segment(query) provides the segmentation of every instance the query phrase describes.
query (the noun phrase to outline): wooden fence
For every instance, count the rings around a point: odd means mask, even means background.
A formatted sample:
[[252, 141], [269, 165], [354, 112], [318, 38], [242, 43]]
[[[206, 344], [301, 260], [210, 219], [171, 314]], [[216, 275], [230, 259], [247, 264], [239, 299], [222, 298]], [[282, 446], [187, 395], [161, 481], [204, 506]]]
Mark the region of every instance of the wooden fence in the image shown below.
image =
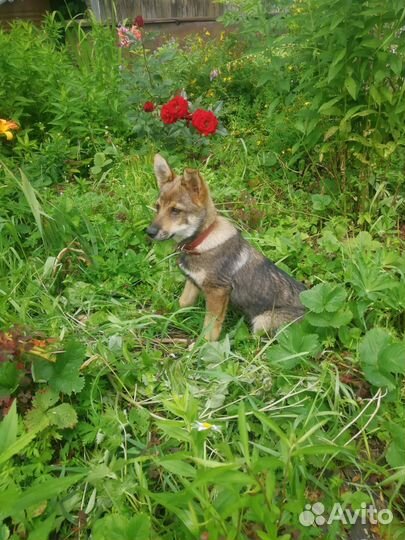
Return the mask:
[[40, 23], [46, 11], [50, 9], [49, 0], [16, 0], [12, 1], [8, 1], [0, 2], [0, 25], [6, 27], [15, 19], [24, 19], [32, 21], [38, 24]]
[[210, 0], [117, 0], [87, 0], [88, 5], [96, 15], [97, 19], [101, 21], [114, 20], [118, 22], [128, 19], [132, 20], [137, 15], [141, 14], [147, 23], [173, 23], [213, 21], [224, 12], [223, 6]]

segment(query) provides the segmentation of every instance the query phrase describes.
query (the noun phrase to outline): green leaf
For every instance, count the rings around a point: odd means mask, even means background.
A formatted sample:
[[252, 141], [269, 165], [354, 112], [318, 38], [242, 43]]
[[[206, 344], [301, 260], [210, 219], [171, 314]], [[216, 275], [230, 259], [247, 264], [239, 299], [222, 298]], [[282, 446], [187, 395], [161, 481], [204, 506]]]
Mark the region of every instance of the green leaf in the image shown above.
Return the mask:
[[52, 376], [54, 371], [54, 367], [53, 363], [43, 360], [45, 359], [35, 357], [32, 362], [32, 375], [34, 382], [48, 382]]
[[250, 465], [250, 461], [249, 442], [248, 430], [246, 420], [246, 413], [244, 403], [245, 402], [241, 401], [238, 410], [238, 423], [240, 442], [243, 454], [246, 461], [247, 465]]
[[400, 55], [398, 54], [392, 54], [390, 57], [389, 66], [394, 73], [399, 76], [401, 74], [402, 68], [402, 60]]
[[339, 128], [339, 126], [332, 126], [325, 132], [324, 137], [324, 141], [326, 141], [335, 135]]
[[268, 415], [261, 413], [255, 413], [255, 415], [262, 423], [264, 425], [270, 428], [288, 448], [292, 445], [291, 444], [288, 437], [285, 433], [272, 418]]
[[[16, 441], [10, 445], [0, 454], [0, 464], [4, 463], [10, 459], [16, 454], [20, 453], [35, 437], [38, 433], [45, 429], [49, 424], [49, 420], [45, 415], [34, 428], [30, 431], [18, 437]], [[1, 510], [1, 503], [0, 505], [0, 512]]]
[[15, 183], [19, 185], [25, 197], [33, 215], [39, 232], [44, 242], [45, 240], [44, 233], [41, 215], [48, 217], [43, 211], [36, 195], [36, 193], [22, 169], [19, 169], [20, 171], [21, 182], [17, 179], [13, 172], [10, 169], [9, 170], [3, 162], [2, 165], [6, 171], [7, 175], [13, 179]]
[[367, 332], [362, 341], [359, 347], [359, 353], [360, 361], [364, 364], [373, 365], [377, 365], [380, 353], [391, 343], [391, 337], [389, 333], [381, 328], [376, 328]]
[[51, 407], [56, 404], [59, 399], [59, 393], [54, 391], [50, 388], [45, 388], [37, 391], [33, 399], [33, 406], [38, 409], [42, 411], [47, 411]]
[[355, 260], [348, 263], [346, 272], [347, 280], [352, 283], [359, 297], [363, 298], [367, 298], [371, 301], [376, 301], [382, 297], [382, 293], [389, 289], [395, 289], [398, 285], [398, 281], [391, 275], [385, 271], [381, 264], [372, 259], [366, 259], [362, 255]]
[[336, 97], [324, 103], [319, 107], [318, 112], [321, 114], [329, 114], [329, 112], [342, 98], [340, 97]]
[[42, 223], [41, 214], [43, 214], [41, 207], [36, 196], [35, 191], [23, 171], [20, 168], [21, 182], [21, 188], [31, 209], [33, 215], [42, 238], [44, 238], [43, 228]]
[[65, 492], [70, 487], [82, 479], [85, 476], [82, 474], [77, 474], [62, 478], [54, 478], [48, 479], [44, 482], [28, 488], [21, 492], [15, 489], [11, 489], [4, 493], [0, 493], [0, 519], [6, 519], [7, 517], [14, 516], [32, 506], [53, 498], [60, 493]]
[[343, 61], [338, 63], [334, 64], [334, 63], [331, 64], [328, 71], [328, 75], [327, 79], [329, 84], [334, 80], [342, 69], [344, 65]]
[[351, 77], [347, 77], [344, 84], [347, 90], [352, 98], [355, 99], [357, 98], [357, 94], [358, 88], [357, 84], [353, 78]]
[[15, 362], [9, 361], [4, 362], [0, 363], [0, 396], [9, 395], [17, 388], [19, 380], [19, 373]]
[[196, 469], [186, 462], [182, 460], [173, 458], [175, 459], [161, 459], [156, 462], [166, 470], [170, 472], [186, 478], [194, 478], [196, 475]]
[[395, 378], [388, 373], [383, 373], [379, 368], [375, 366], [365, 365], [363, 368], [363, 372], [365, 377], [368, 382], [375, 386], [387, 388], [387, 390], [391, 391], [395, 389]]
[[359, 346], [359, 356], [366, 379], [372, 384], [376, 386], [385, 387], [389, 390], [393, 390], [396, 387], [394, 374], [401, 373], [405, 373], [405, 343], [401, 342], [394, 342], [393, 337], [385, 330], [381, 328], [376, 328], [367, 332]]
[[278, 344], [269, 347], [267, 354], [270, 363], [278, 365], [284, 369], [291, 369], [300, 363], [303, 358], [316, 356], [320, 351], [321, 347], [319, 342], [319, 338], [317, 334], [305, 332], [304, 325], [299, 324], [295, 324], [283, 331], [278, 340]]
[[[211, 484], [215, 485], [226, 486], [232, 485], [236, 490], [239, 486], [256, 484], [254, 477], [239, 470], [230, 470], [228, 465], [223, 466], [208, 470], [199, 470], [197, 473], [196, 479], [193, 483], [193, 487], [202, 486], [206, 486]], [[236, 465], [230, 465], [234, 467]]]
[[49, 516], [49, 517], [42, 521], [36, 520], [33, 521], [33, 530], [29, 534], [28, 540], [48, 540], [50, 533], [57, 527], [56, 514], [54, 513]]
[[7, 526], [3, 524], [4, 525], [0, 525], [0, 540], [8, 540], [10, 537], [10, 531], [8, 527]]
[[168, 420], [160, 420], [155, 423], [163, 433], [170, 438], [179, 441], [187, 442], [191, 443], [192, 439], [189, 432], [184, 428], [183, 422], [180, 422]]
[[98, 520], [94, 525], [92, 531], [92, 538], [95, 540], [148, 540], [150, 537], [151, 528], [150, 527], [150, 519], [146, 514], [140, 513], [129, 519], [125, 516], [120, 514], [114, 514], [108, 515]]
[[67, 403], [63, 403], [51, 409], [47, 413], [50, 419], [50, 422], [58, 428], [62, 429], [71, 428], [75, 426], [77, 422], [77, 415], [75, 409], [71, 405]]
[[391, 424], [389, 430], [392, 436], [392, 441], [388, 448], [385, 456], [387, 461], [390, 466], [394, 468], [401, 467], [405, 467], [405, 428], [396, 424]]
[[80, 374], [80, 368], [84, 360], [85, 354], [85, 349], [83, 345], [74, 340], [70, 340], [65, 345], [64, 352], [57, 356], [56, 363], [52, 365], [53, 371], [49, 381], [50, 384], [53, 389], [68, 395], [79, 392], [83, 389], [84, 383], [84, 378]]
[[331, 204], [332, 200], [332, 199], [329, 195], [315, 194], [311, 196], [313, 208], [316, 211], [324, 211]]
[[340, 328], [341, 326], [349, 324], [353, 317], [352, 312], [348, 309], [342, 309], [338, 311], [333, 313], [324, 312], [322, 313], [313, 313], [311, 312], [306, 315], [306, 319], [312, 326], [326, 328], [324, 327]]
[[335, 285], [328, 283], [321, 283], [309, 290], [301, 293], [300, 296], [301, 301], [307, 308], [316, 313], [321, 313], [325, 311], [330, 312], [336, 312], [344, 306], [346, 298], [346, 292], [342, 285]]
[[405, 343], [392, 343], [382, 350], [379, 356], [379, 363], [387, 370], [393, 373], [405, 374]]
[[0, 424], [0, 454], [14, 444], [17, 439], [18, 418], [16, 408], [16, 400], [14, 400], [7, 414]]
[[128, 540], [147, 540], [150, 538], [151, 528], [150, 517], [143, 513], [139, 513], [130, 519], [129, 523], [127, 528]]
[[377, 88], [373, 85], [371, 85], [370, 90], [370, 94], [373, 100], [377, 105], [381, 105], [381, 96]]
[[106, 161], [106, 159], [105, 154], [101, 152], [97, 152], [94, 157], [94, 165], [97, 167], [102, 168], [104, 165]]
[[344, 48], [337, 52], [336, 52], [335, 56], [329, 67], [328, 74], [328, 83], [330, 83], [337, 75], [341, 70], [343, 68], [344, 64], [343, 60], [346, 55], [347, 50], [348, 49]]
[[303, 447], [299, 447], [295, 449], [291, 454], [295, 456], [312, 455], [310, 456], [317, 455], [323, 455], [344, 453], [345, 454], [352, 454], [353, 450], [347, 448], [342, 446], [328, 445], [324, 445], [318, 444], [320, 445], [312, 445]]

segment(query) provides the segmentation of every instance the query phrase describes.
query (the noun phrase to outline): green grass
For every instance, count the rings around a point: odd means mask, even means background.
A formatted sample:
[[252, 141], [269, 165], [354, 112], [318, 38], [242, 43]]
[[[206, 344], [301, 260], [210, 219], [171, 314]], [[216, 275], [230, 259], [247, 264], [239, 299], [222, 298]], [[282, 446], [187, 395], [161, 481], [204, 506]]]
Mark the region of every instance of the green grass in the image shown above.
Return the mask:
[[[13, 74], [12, 89], [3, 82], [4, 107], [10, 118], [17, 112], [23, 128], [16, 142], [0, 142], [2, 163], [0, 197], [0, 407], [4, 417], [0, 424], [0, 540], [15, 539], [240, 540], [347, 539], [350, 529], [337, 520], [325, 528], [301, 525], [299, 517], [307, 504], [323, 502], [328, 516], [336, 503], [353, 512], [364, 504], [393, 511], [393, 523], [374, 527], [377, 538], [401, 539], [404, 534], [405, 431], [404, 426], [405, 292], [403, 159], [396, 154], [384, 162], [376, 154], [366, 171], [347, 165], [344, 183], [329, 161], [318, 162], [317, 149], [292, 164], [291, 153], [298, 136], [293, 118], [306, 96], [280, 97], [276, 84], [255, 84], [266, 63], [247, 53], [246, 43], [193, 41], [183, 50], [172, 44], [149, 60], [163, 80], [161, 101], [182, 86], [204, 101], [209, 91], [225, 101], [221, 118], [230, 133], [198, 148], [141, 111], [148, 80], [134, 59], [135, 76], [117, 69], [123, 58], [109, 29], [98, 27], [63, 47], [54, 21], [44, 31], [17, 25], [12, 34], [0, 35], [0, 58]], [[180, 309], [177, 302], [184, 283], [171, 243], [151, 243], [143, 232], [152, 219], [157, 190], [151, 162], [158, 149], [175, 169], [197, 166], [208, 182], [219, 211], [233, 221], [252, 244], [310, 288], [301, 298], [309, 310], [304, 322], [281, 330], [273, 337], [255, 337], [239, 313], [229, 310], [220, 342], [207, 344], [200, 335], [205, 311], [202, 297], [194, 308]], [[24, 102], [19, 76], [29, 81], [36, 72], [35, 98]], [[27, 34], [36, 42], [27, 61], [24, 40], [14, 37]], [[210, 69], [221, 67], [223, 75], [209, 84]], [[92, 100], [80, 99], [90, 89]]]
[[[308, 501], [321, 500], [327, 509], [342, 501], [351, 506], [379, 499], [401, 514], [402, 496], [391, 481], [381, 486], [395, 471], [387, 467], [384, 455], [390, 427], [396, 424], [401, 387], [391, 393], [390, 403], [381, 398], [386, 392], [370, 387], [362, 376], [356, 347], [347, 349], [329, 328], [319, 334], [321, 346], [314, 359], [298, 352], [299, 364], [289, 369], [288, 356], [280, 363], [270, 361], [277, 339], [259, 339], [250, 335], [247, 325], [235, 312], [228, 316], [222, 341], [209, 345], [199, 338], [204, 310], [201, 301], [196, 308], [179, 310], [177, 301], [183, 282], [170, 244], [150, 244], [143, 231], [151, 219], [156, 190], [151, 164], [153, 148], [141, 159], [134, 153], [120, 157], [105, 179], [73, 183], [59, 192], [51, 187], [41, 194], [44, 236], [43, 244], [33, 216], [24, 220], [33, 234], [17, 233], [23, 249], [3, 247], [1, 317], [4, 328], [16, 323], [47, 337], [73, 336], [87, 347], [81, 373], [85, 379], [84, 389], [63, 399], [74, 407], [79, 419], [74, 429], [45, 429], [25, 449], [26, 460], [18, 465], [10, 463], [2, 472], [2, 487], [39, 485], [50, 475], [81, 473], [88, 476], [63, 495], [62, 503], [52, 502], [45, 515], [53, 517], [66, 538], [77, 524], [77, 512], [85, 512], [87, 521], [82, 534], [93, 527], [95, 538], [105, 538], [115, 529], [129, 536], [134, 513], [147, 529], [150, 517], [154, 538], [197, 538], [207, 530], [212, 538], [250, 538], [252, 525], [262, 531], [262, 538], [287, 538], [295, 530], [311, 533], [299, 525], [298, 516]], [[230, 147], [236, 158], [212, 163], [203, 169], [219, 207], [243, 229], [246, 236], [275, 261], [311, 286], [326, 280], [342, 284], [345, 269], [356, 250], [352, 238], [360, 231], [350, 217], [314, 211], [310, 198], [293, 175], [272, 180], [270, 187], [263, 177], [252, 190], [245, 168], [256, 173], [255, 157], [241, 155], [237, 139]], [[345, 223], [345, 239], [337, 252], [325, 252], [325, 231], [335, 231], [339, 222]], [[382, 306], [375, 324], [385, 327], [394, 323]], [[387, 234], [380, 246], [389, 245], [392, 260], [399, 240]], [[219, 431], [197, 431], [196, 421], [218, 425]], [[330, 527], [327, 538], [344, 538], [338, 522]], [[24, 521], [29, 529], [45, 522], [40, 516]], [[38, 496], [29, 510], [34, 513], [39, 503]]]

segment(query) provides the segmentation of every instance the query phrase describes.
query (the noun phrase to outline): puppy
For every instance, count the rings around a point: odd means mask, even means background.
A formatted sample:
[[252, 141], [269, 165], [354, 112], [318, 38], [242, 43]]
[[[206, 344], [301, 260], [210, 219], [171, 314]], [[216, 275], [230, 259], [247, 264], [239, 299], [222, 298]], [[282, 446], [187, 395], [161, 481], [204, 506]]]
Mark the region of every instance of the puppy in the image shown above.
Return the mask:
[[207, 340], [215, 341], [219, 338], [229, 302], [241, 310], [250, 321], [254, 332], [270, 332], [282, 325], [302, 317], [305, 310], [298, 297], [305, 287], [276, 266], [247, 242], [230, 222], [217, 213], [207, 185], [197, 170], [185, 169], [182, 175], [175, 174], [163, 157], [157, 154], [154, 159], [154, 169], [160, 191], [156, 206], [157, 214], [151, 225], [147, 228], [147, 233], [152, 239], [160, 241], [174, 239], [178, 245], [180, 268], [187, 278], [185, 287], [179, 301], [181, 307], [191, 306], [195, 303], [200, 292], [204, 294], [206, 302], [206, 312], [204, 324], [204, 335]]

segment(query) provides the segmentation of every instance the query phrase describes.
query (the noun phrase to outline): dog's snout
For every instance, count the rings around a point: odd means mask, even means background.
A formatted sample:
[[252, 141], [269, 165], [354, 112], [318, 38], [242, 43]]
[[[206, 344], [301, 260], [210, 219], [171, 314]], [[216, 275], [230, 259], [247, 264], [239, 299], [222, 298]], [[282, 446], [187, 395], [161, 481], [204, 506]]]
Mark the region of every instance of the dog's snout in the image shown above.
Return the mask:
[[147, 233], [149, 237], [154, 238], [157, 234], [159, 231], [159, 227], [153, 224], [146, 229], [146, 233]]

